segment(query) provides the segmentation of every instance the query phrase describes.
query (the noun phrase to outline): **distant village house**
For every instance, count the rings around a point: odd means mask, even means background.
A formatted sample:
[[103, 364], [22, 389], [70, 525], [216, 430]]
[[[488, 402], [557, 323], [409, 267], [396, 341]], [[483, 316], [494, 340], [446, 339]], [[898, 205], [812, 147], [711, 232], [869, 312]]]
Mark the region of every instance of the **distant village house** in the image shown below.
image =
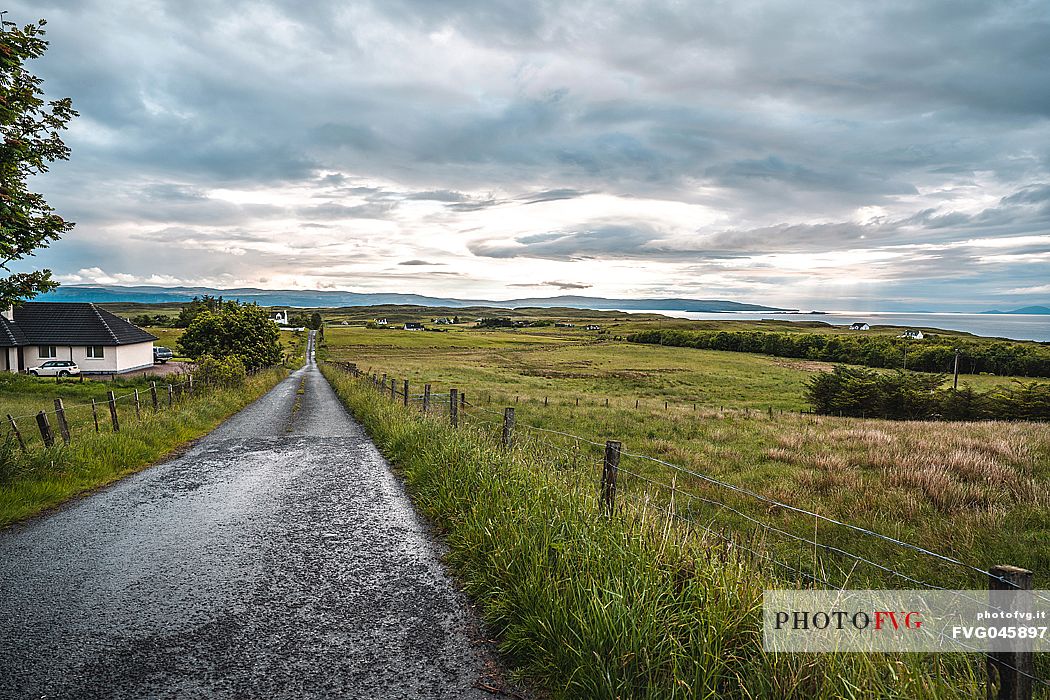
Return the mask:
[[404, 330], [409, 331], [420, 331], [424, 330], [424, 326], [420, 323], [414, 322], [406, 322], [404, 325]]
[[916, 340], [920, 340], [924, 338], [923, 333], [919, 330], [913, 330], [909, 329], [900, 334], [898, 337], [901, 338]]
[[285, 326], [289, 325], [288, 314], [287, 310], [283, 311], [272, 311], [270, 315], [272, 321], [281, 326]]
[[592, 331], [601, 331], [601, 326], [592, 324], [590, 325], [585, 326], [585, 330]]
[[862, 322], [856, 322], [850, 325], [850, 330], [857, 331], [866, 331], [870, 330], [869, 324]]

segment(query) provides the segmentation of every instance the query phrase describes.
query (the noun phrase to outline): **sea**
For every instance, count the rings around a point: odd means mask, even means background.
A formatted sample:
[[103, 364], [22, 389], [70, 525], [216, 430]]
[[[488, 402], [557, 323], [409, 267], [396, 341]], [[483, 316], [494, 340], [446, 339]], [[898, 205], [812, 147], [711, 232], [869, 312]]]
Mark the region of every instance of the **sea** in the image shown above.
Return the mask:
[[697, 320], [753, 320], [770, 319], [795, 322], [814, 321], [847, 326], [855, 322], [865, 322], [871, 325], [887, 325], [959, 331], [987, 337], [1050, 342], [1050, 315], [1001, 314], [941, 313], [873, 312], [831, 311], [824, 313], [727, 312], [698, 312], [662, 310], [640, 311], [635, 310], [631, 313], [655, 313], [673, 317]]

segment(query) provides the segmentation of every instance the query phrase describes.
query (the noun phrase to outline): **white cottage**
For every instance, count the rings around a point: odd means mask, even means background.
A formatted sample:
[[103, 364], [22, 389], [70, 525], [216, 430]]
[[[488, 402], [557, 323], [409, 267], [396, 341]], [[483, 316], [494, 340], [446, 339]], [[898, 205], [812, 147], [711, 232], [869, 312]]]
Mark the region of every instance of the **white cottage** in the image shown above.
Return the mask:
[[74, 360], [84, 374], [120, 374], [153, 366], [153, 343], [157, 337], [90, 303], [52, 302], [25, 302], [0, 314], [0, 371], [20, 372], [50, 359]]

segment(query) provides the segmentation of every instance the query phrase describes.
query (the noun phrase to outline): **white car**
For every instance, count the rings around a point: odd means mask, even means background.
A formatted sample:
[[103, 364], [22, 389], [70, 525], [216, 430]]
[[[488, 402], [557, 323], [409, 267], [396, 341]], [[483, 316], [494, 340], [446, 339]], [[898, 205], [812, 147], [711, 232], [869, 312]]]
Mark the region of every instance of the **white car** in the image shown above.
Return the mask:
[[79, 375], [81, 370], [76, 363], [70, 360], [50, 360], [38, 366], [27, 369], [27, 373], [34, 376], [49, 377], [55, 376], [60, 377], [75, 375]]

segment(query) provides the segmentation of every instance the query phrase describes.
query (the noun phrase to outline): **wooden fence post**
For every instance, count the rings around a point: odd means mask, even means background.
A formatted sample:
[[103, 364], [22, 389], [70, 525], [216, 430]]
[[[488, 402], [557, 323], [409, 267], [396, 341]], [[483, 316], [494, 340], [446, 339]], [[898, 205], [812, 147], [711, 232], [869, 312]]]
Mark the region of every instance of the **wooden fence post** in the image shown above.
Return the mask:
[[113, 391], [108, 391], [108, 401], [112, 424], [114, 432], [119, 432], [119, 423], [115, 396]]
[[[189, 396], [192, 397], [194, 392], [194, 387], [193, 376], [192, 372], [188, 374], [188, 380], [187, 378], [188, 383], [187, 387]], [[136, 389], [136, 405], [137, 401], [138, 393]]]
[[[998, 679], [998, 692], [994, 695], [995, 700], [1031, 700], [1033, 696], [1034, 654], [1030, 649], [1025, 651], [991, 652], [986, 655], [986, 664], [988, 688], [987, 697], [991, 700], [993, 689]], [[1006, 592], [1031, 591], [1033, 572], [1006, 564], [990, 567], [989, 578], [990, 604], [1013, 610], [1019, 608], [1015, 596], [997, 596], [995, 592]], [[997, 598], [1003, 599], [1000, 606]]]
[[386, 387], [387, 374], [383, 372], [381, 383], [379, 387], [381, 393], [385, 391]]
[[502, 443], [505, 448], [509, 449], [512, 447], [514, 426], [515, 422], [515, 409], [512, 407], [506, 407], [504, 410], [502, 436]]
[[95, 399], [92, 399], [91, 402], [92, 410], [92, 414], [96, 433], [100, 433], [100, 428], [99, 424], [97, 404]]
[[158, 412], [158, 397], [157, 393], [156, 382], [152, 381], [150, 384], [150, 390], [152, 407], [154, 412]]
[[424, 413], [429, 412], [430, 406], [431, 384], [424, 384], [423, 400], [422, 409]]
[[605, 407], [609, 407], [609, 400], [607, 397], [605, 400]]
[[466, 401], [466, 393], [461, 391], [459, 394], [459, 399], [460, 405], [461, 407], [465, 407], [467, 402]]
[[44, 445], [51, 448], [54, 444], [54, 438], [46, 412], [40, 411], [36, 417], [37, 422]]
[[546, 395], [544, 398], [544, 407], [547, 407], [548, 405], [548, 398]]
[[620, 441], [606, 441], [601, 484], [601, 501], [611, 517], [614, 511], [617, 478], [622, 446]]
[[68, 445], [70, 442], [70, 433], [68, 423], [65, 414], [63, 400], [60, 398], [55, 398], [54, 402], [56, 418], [64, 444]]
[[407, 408], [409, 405], [409, 382], [406, 378], [403, 382], [403, 406]]
[[458, 396], [458, 392], [456, 388], [450, 388], [450, 423], [453, 428], [458, 428], [458, 409], [459, 405]]
[[390, 379], [390, 397], [391, 401], [396, 401], [396, 381], [392, 376]]
[[13, 434], [14, 434], [21, 449], [24, 453], [26, 450], [26, 446], [23, 438], [15, 420], [11, 414], [7, 414], [7, 417], [11, 426]]
[[134, 403], [135, 407], [136, 419], [141, 419], [141, 409], [139, 392], [137, 388], [134, 391]]
[[174, 390], [172, 385], [169, 382], [167, 385], [168, 407], [170, 410], [173, 406], [174, 398]]

